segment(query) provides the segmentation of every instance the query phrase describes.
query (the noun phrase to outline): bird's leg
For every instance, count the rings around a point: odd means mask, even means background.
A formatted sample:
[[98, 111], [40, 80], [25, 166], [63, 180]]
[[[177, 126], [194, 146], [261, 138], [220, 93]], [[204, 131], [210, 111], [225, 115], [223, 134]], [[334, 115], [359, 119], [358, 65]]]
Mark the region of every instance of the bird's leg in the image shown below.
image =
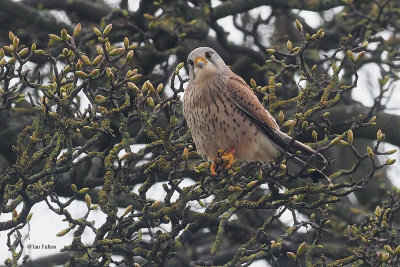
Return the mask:
[[227, 152], [224, 152], [222, 156], [223, 161], [224, 160], [227, 160], [228, 162], [228, 164], [224, 167], [227, 169], [231, 168], [232, 165], [234, 161], [234, 156], [235, 150], [236, 149], [232, 148]]

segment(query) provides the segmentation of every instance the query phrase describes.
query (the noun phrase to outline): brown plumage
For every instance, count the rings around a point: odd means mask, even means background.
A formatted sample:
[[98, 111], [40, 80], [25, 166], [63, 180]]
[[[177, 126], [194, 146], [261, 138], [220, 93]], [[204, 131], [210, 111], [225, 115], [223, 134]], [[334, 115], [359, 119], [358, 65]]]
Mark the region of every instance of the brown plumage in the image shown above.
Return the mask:
[[[199, 47], [191, 52], [188, 57], [190, 79], [184, 95], [183, 112], [198, 152], [206, 159], [211, 160], [216, 157], [219, 149], [226, 150], [235, 149], [235, 160], [260, 161], [266, 162], [271, 160], [276, 161], [289, 144], [291, 137], [280, 131], [276, 121], [262, 105], [253, 92], [243, 79], [228, 68], [222, 59], [213, 49], [206, 47]], [[297, 149], [304, 154], [309, 155], [316, 154], [321, 160], [326, 161], [323, 156], [301, 142], [295, 141], [288, 150], [288, 154], [294, 155]], [[303, 168], [305, 162], [296, 156], [287, 161], [287, 166], [295, 172]], [[321, 171], [317, 170], [309, 175], [313, 180], [323, 178], [329, 179]]]

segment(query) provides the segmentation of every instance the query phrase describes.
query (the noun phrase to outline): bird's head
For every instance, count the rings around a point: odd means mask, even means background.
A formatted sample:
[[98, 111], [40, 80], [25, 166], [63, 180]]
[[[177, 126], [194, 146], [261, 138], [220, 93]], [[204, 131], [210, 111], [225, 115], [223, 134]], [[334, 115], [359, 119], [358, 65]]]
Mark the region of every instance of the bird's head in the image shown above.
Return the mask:
[[187, 61], [189, 69], [190, 80], [200, 83], [204, 82], [216, 76], [225, 76], [229, 73], [229, 69], [221, 58], [214, 49], [207, 47], [200, 47], [193, 50], [189, 55]]

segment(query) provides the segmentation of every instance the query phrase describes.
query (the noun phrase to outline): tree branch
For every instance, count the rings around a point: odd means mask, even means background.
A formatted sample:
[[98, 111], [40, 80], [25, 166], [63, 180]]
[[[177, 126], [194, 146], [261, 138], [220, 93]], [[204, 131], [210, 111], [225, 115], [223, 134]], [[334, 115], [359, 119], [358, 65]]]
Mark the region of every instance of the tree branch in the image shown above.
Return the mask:
[[247, 1], [235, 0], [231, 0], [233, 1], [228, 1], [214, 8], [213, 12], [214, 16], [213, 17], [217, 20], [224, 17], [235, 14], [245, 12], [257, 7], [268, 5], [280, 8], [299, 9], [313, 11], [321, 11], [344, 5], [343, 1], [339, 0], [331, 0], [309, 1], [300, 1], [278, 0], [251, 0]]
[[41, 6], [47, 9], [59, 9], [63, 10], [67, 12], [74, 12], [79, 18], [95, 22], [99, 22], [101, 18], [109, 14], [111, 10], [104, 5], [97, 4], [96, 2], [79, 0], [72, 0], [74, 1], [66, 0], [24, 0], [23, 2], [27, 5], [33, 7]]
[[11, 0], [2, 0], [0, 3], [0, 9], [7, 14], [15, 19], [19, 19], [26, 22], [30, 24], [35, 24], [42, 29], [51, 32], [58, 32], [63, 28], [71, 32], [73, 28], [69, 25], [56, 19], [56, 17], [49, 13], [43, 11], [39, 11], [33, 8]]

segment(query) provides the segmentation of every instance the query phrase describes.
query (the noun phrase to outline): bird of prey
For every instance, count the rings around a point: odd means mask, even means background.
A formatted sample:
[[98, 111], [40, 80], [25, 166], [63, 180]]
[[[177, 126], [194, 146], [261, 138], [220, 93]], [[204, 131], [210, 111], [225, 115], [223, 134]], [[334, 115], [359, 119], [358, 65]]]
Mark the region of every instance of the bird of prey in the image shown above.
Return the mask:
[[189, 55], [187, 61], [190, 79], [184, 94], [183, 107], [183, 112], [198, 152], [206, 159], [211, 160], [217, 157], [219, 151], [234, 151], [234, 160], [259, 161], [266, 162], [278, 160], [284, 151], [289, 155], [286, 164], [290, 173], [295, 174], [302, 170], [301, 176], [308, 176], [315, 181], [322, 178], [329, 179], [320, 170], [316, 169], [312, 173], [304, 172], [306, 168], [314, 168], [309, 166], [305, 167], [306, 163], [298, 157], [297, 151], [309, 156], [314, 154], [324, 162], [326, 161], [324, 157], [308, 146], [298, 141], [291, 142], [292, 138], [280, 130], [278, 125], [273, 117], [262, 105], [254, 93], [242, 78], [231, 71], [220, 56], [210, 47], [200, 47], [193, 50]]

